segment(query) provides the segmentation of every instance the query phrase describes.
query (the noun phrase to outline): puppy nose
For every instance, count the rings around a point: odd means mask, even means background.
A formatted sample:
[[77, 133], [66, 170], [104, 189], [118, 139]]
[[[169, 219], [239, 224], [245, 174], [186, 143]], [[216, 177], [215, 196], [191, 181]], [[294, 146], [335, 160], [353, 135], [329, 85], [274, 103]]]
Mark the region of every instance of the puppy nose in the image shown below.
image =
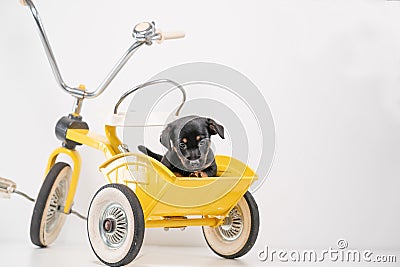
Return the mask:
[[198, 167], [200, 165], [200, 161], [198, 160], [191, 160], [190, 162], [190, 166], [193, 167]]

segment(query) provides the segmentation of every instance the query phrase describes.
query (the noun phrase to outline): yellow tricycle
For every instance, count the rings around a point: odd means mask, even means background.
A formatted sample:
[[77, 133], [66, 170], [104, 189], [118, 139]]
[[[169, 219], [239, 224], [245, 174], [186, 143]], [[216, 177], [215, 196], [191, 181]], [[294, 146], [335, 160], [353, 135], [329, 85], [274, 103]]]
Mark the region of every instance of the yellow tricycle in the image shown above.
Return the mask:
[[[76, 147], [82, 145], [86, 145], [101, 151], [105, 155], [106, 161], [98, 167], [108, 183], [99, 189], [91, 201], [87, 217], [87, 228], [89, 240], [93, 251], [100, 261], [109, 266], [119, 266], [128, 264], [137, 256], [142, 245], [145, 228], [184, 228], [190, 226], [202, 226], [204, 236], [209, 247], [217, 254], [225, 258], [237, 258], [247, 253], [255, 243], [259, 228], [259, 215], [256, 202], [248, 190], [257, 177], [256, 173], [239, 160], [228, 156], [217, 155], [215, 159], [218, 169], [216, 177], [195, 178], [191, 177], [178, 177], [161, 163], [146, 155], [132, 152], [117, 136], [117, 127], [129, 126], [124, 121], [125, 114], [118, 112], [118, 107], [127, 96], [139, 89], [159, 83], [169, 83], [183, 92], [183, 100], [176, 113], [177, 116], [185, 100], [185, 92], [182, 86], [171, 80], [155, 80], [139, 85], [123, 95], [115, 107], [113, 118], [109, 124], [105, 125], [105, 136], [98, 135], [90, 131], [87, 123], [82, 119], [81, 112], [83, 100], [96, 98], [105, 90], [136, 50], [145, 44], [149, 46], [156, 42], [160, 43], [165, 40], [183, 38], [184, 32], [163, 32], [156, 30], [154, 22], [145, 22], [137, 24], [133, 30], [134, 42], [119, 60], [105, 79], [96, 90], [90, 91], [83, 86], [71, 87], [64, 82], [48, 40], [38, 12], [32, 0], [21, 0], [22, 4], [29, 8], [35, 20], [48, 59], [57, 82], [61, 88], [74, 98], [73, 112], [57, 121], [55, 132], [58, 139], [62, 141], [62, 146], [54, 150], [48, 160], [45, 178], [38, 195], [32, 217], [30, 231], [31, 242], [40, 247], [46, 247], [56, 239], [65, 221], [67, 215], [71, 213], [81, 167], [81, 159]], [[58, 160], [60, 155], [65, 155], [71, 159], [73, 165]]]

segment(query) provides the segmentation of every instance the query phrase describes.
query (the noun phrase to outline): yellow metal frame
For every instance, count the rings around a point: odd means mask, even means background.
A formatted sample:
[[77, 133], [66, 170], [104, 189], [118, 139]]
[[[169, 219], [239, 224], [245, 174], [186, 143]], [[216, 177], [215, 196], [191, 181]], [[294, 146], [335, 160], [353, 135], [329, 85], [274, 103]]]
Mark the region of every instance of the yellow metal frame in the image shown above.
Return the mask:
[[81, 166], [81, 158], [79, 153], [75, 150], [70, 150], [63, 147], [60, 147], [53, 151], [49, 158], [46, 169], [46, 176], [49, 171], [50, 171], [51, 167], [55, 164], [57, 158], [60, 154], [64, 154], [68, 156], [72, 159], [73, 164], [73, 168], [71, 182], [69, 191], [67, 196], [66, 203], [64, 208], [64, 212], [67, 213], [70, 211], [73, 201], [78, 183]]
[[[218, 171], [217, 177], [197, 178], [177, 177], [161, 163], [143, 154], [127, 153], [120, 152], [118, 148], [121, 143], [116, 134], [116, 126], [105, 125], [105, 131], [106, 137], [93, 133], [88, 130], [74, 129], [69, 129], [66, 135], [67, 139], [102, 151], [107, 160], [99, 168], [108, 183], [120, 183], [129, 186], [136, 194], [142, 206], [147, 228], [154, 227], [217, 226], [223, 223], [224, 219], [248, 189], [257, 176], [247, 165], [236, 159], [226, 156], [216, 156]], [[73, 163], [72, 178], [64, 210], [67, 214], [70, 211], [78, 183], [81, 166], [81, 157], [77, 151], [59, 147], [50, 155], [46, 170], [46, 175], [55, 163], [59, 154], [64, 154], [70, 157]]]
[[[106, 158], [109, 158], [116, 155], [118, 153], [118, 146], [121, 142], [116, 135], [116, 127], [110, 126], [106, 126], [105, 129], [106, 135], [108, 139], [102, 136], [89, 131], [90, 130], [69, 129], [67, 132], [67, 139], [77, 142], [81, 144], [89, 146], [98, 150], [102, 151]], [[73, 164], [73, 168], [71, 182], [65, 205], [64, 210], [65, 213], [69, 213], [71, 208], [78, 184], [81, 167], [81, 158], [79, 153], [75, 150], [71, 150], [63, 147], [59, 147], [53, 151], [49, 157], [45, 173], [47, 175], [51, 168], [56, 162], [58, 156], [61, 154], [67, 155], [72, 160]]]

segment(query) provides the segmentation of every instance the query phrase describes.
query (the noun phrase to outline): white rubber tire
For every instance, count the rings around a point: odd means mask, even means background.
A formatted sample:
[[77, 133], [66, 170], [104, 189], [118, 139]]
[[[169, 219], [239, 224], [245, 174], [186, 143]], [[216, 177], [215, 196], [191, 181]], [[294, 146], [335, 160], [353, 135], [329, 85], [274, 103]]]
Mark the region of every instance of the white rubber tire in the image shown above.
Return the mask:
[[31, 221], [30, 234], [32, 243], [40, 247], [46, 247], [55, 241], [59, 234], [66, 220], [66, 214], [57, 209], [64, 207], [70, 184], [72, 173], [71, 167], [67, 164], [62, 162], [58, 162], [51, 168], [44, 181], [41, 188], [36, 201]]
[[[124, 185], [118, 184], [108, 184], [99, 189], [93, 198], [88, 213], [87, 230], [90, 243], [93, 251], [100, 261], [109, 266], [120, 266], [128, 264], [137, 256], [142, 244], [144, 236], [144, 221], [143, 212], [139, 201], [133, 191]], [[108, 213], [108, 207], [118, 207], [125, 218], [126, 228], [123, 232], [123, 240], [116, 244], [107, 243], [108, 241], [104, 236], [105, 231], [103, 228], [104, 218]]]
[[249, 192], [246, 193], [232, 210], [226, 220], [234, 218], [242, 223], [235, 222], [239, 225], [236, 229], [232, 229], [232, 224], [224, 225], [216, 227], [203, 227], [203, 234], [209, 247], [213, 252], [222, 257], [231, 259], [240, 257], [246, 254], [253, 246], [258, 235], [259, 225], [259, 216], [257, 204]]

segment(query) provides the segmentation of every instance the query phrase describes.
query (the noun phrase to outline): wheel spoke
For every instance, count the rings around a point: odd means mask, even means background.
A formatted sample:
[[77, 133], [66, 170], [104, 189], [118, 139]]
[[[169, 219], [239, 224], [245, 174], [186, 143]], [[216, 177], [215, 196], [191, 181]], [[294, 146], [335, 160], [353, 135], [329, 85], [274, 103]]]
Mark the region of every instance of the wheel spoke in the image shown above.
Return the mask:
[[[112, 248], [117, 248], [121, 246], [124, 242], [126, 238], [127, 234], [127, 224], [128, 226], [127, 216], [121, 205], [114, 203], [108, 206], [104, 211], [102, 216], [100, 218], [99, 225], [100, 229], [100, 233], [104, 243], [108, 246]], [[103, 226], [106, 221], [112, 222], [113, 227], [107, 231]]]
[[45, 229], [47, 233], [50, 233], [54, 228], [57, 224], [58, 221], [60, 217], [60, 212], [58, 209], [59, 206], [63, 205], [64, 199], [65, 201], [66, 196], [65, 192], [67, 191], [67, 183], [64, 181], [60, 181], [57, 186], [52, 196], [51, 197], [49, 207], [47, 211], [46, 218], [46, 225]]
[[223, 225], [222, 225], [217, 228], [220, 235], [223, 239], [229, 241], [233, 241], [237, 239], [241, 234], [243, 229], [243, 216], [241, 211], [239, 207], [237, 206], [231, 210], [229, 214], [224, 220], [224, 221]]

